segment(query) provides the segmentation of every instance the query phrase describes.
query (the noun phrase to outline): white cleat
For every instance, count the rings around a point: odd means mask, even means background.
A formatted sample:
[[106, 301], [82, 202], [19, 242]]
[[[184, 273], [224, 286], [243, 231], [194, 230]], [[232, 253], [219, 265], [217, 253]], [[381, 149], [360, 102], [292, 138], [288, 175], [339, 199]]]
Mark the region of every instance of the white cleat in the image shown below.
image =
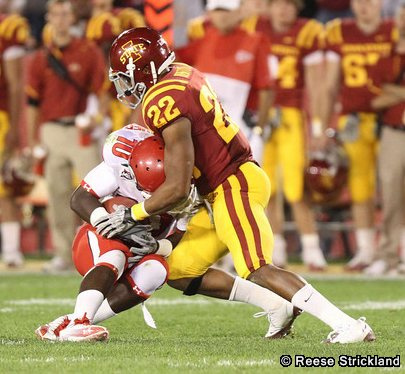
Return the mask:
[[370, 326], [365, 322], [365, 317], [360, 317], [360, 318], [331, 332], [328, 336], [324, 343], [335, 344], [337, 343], [344, 344], [360, 342], [370, 342], [375, 341], [376, 338], [374, 333]]
[[41, 340], [54, 341], [86, 342], [95, 341], [103, 341], [108, 339], [109, 333], [107, 329], [103, 326], [91, 325], [86, 316], [80, 319], [73, 319], [73, 315], [66, 315], [58, 318], [48, 324], [38, 327], [35, 331], [36, 336]]
[[297, 317], [301, 314], [301, 310], [295, 307], [289, 302], [286, 301], [282, 306], [275, 310], [265, 312], [261, 312], [254, 314], [254, 318], [258, 318], [263, 316], [267, 316], [270, 325], [268, 331], [265, 336], [265, 338], [272, 339], [279, 339], [283, 338], [291, 333], [293, 323]]
[[310, 250], [303, 250], [302, 253], [302, 259], [304, 264], [307, 265], [310, 271], [322, 271], [326, 269], [327, 265], [327, 263], [322, 251], [320, 248], [314, 248]]
[[361, 254], [357, 254], [346, 264], [345, 269], [349, 271], [361, 271], [368, 267], [372, 262], [372, 258]]
[[387, 264], [386, 261], [382, 260], [375, 260], [371, 265], [364, 269], [364, 273], [367, 275], [372, 276], [381, 276], [387, 273], [389, 269]]
[[273, 265], [274, 265], [281, 268], [285, 268], [287, 264], [288, 258], [286, 249], [281, 247], [279, 248], [274, 248], [272, 258]]

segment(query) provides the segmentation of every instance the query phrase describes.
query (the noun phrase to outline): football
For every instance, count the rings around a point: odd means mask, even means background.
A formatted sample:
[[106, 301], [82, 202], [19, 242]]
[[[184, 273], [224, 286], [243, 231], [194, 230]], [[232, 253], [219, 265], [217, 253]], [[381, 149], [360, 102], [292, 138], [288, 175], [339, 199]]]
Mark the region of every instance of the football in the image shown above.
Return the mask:
[[103, 204], [104, 208], [109, 212], [107, 213], [111, 213], [115, 211], [117, 206], [122, 205], [126, 207], [130, 207], [135, 204], [137, 203], [137, 201], [133, 199], [130, 198], [117, 195], [103, 202]]

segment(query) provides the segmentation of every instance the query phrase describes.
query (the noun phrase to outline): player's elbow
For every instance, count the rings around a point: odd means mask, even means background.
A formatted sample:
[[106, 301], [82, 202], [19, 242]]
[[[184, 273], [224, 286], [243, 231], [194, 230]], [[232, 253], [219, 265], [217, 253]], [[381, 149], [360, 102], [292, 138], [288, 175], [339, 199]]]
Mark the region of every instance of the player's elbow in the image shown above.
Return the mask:
[[72, 209], [75, 213], [79, 213], [78, 212], [80, 205], [80, 200], [79, 196], [80, 194], [78, 191], [78, 189], [76, 189], [71, 196], [70, 201], [70, 205], [71, 211]]
[[173, 203], [179, 204], [184, 202], [188, 197], [190, 187], [189, 185], [187, 186], [176, 186], [173, 191]]

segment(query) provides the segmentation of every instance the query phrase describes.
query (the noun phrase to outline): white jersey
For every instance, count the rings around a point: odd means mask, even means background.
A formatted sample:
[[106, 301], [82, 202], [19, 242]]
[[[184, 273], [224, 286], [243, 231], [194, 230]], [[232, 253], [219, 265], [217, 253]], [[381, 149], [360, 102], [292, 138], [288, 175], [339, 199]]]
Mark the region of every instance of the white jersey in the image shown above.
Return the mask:
[[153, 135], [153, 133], [143, 127], [135, 124], [130, 124], [110, 134], [106, 140], [103, 149], [103, 161], [89, 172], [85, 177], [81, 183], [82, 187], [100, 199], [107, 196], [114, 195], [118, 195], [130, 198], [140, 202], [145, 200], [140, 189], [138, 189], [135, 177], [129, 165], [129, 157], [135, 144]]

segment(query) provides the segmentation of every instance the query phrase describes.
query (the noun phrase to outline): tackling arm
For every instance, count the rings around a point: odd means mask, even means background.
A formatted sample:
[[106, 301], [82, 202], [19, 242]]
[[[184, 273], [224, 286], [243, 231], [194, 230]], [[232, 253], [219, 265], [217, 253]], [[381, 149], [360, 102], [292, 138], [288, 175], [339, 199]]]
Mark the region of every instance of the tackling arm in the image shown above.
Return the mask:
[[191, 122], [186, 118], [182, 117], [167, 128], [162, 133], [165, 144], [165, 157], [164, 168], [166, 177], [165, 181], [153, 194], [149, 199], [144, 202], [142, 209], [147, 212], [142, 212], [144, 217], [138, 215], [140, 204], [134, 205], [131, 209], [133, 219], [138, 220], [147, 216], [169, 211], [170, 210], [183, 202], [189, 195], [193, 169], [194, 165], [194, 148], [191, 136]]

